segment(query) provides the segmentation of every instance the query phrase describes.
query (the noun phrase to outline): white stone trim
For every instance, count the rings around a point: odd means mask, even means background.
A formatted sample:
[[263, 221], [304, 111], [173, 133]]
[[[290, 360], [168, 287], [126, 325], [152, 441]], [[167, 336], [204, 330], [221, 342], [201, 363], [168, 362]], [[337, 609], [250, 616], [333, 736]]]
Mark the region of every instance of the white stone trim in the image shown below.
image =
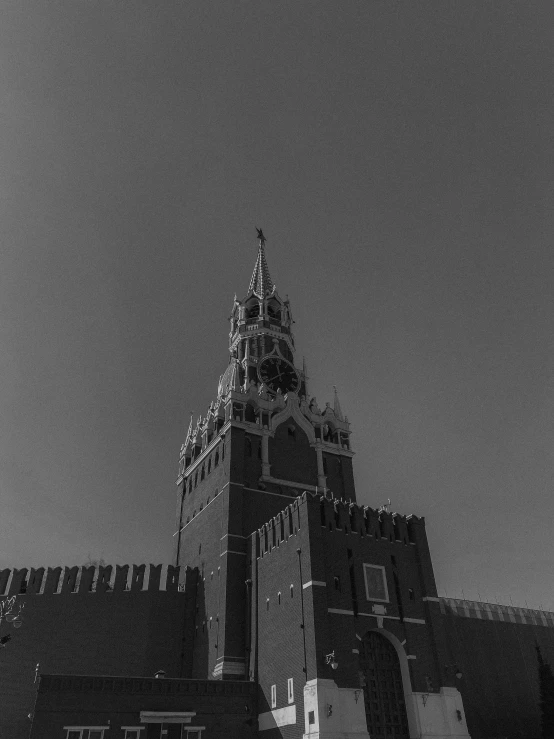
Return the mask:
[[196, 712], [184, 712], [162, 711], [140, 711], [140, 719], [141, 723], [157, 723], [190, 724], [193, 717], [196, 716]]
[[[345, 688], [339, 688], [333, 679], [316, 678], [307, 682], [304, 687], [304, 730], [303, 739], [360, 739], [369, 739], [366, 720], [364, 699], [361, 689]], [[311, 712], [314, 717], [314, 722], [310, 724], [309, 718]], [[328, 708], [332, 709], [330, 716]]]
[[275, 709], [261, 714], [258, 717], [258, 725], [259, 731], [265, 731], [279, 727], [296, 724], [296, 705], [294, 704], [279, 709]]
[[[390, 602], [389, 596], [387, 579], [386, 574], [386, 570], [385, 566], [368, 563], [363, 563], [364, 582], [365, 586], [366, 596], [366, 600], [371, 602], [386, 603]], [[380, 570], [382, 574], [383, 582], [385, 593], [385, 598], [377, 598], [369, 595], [368, 584], [366, 574], [366, 569], [375, 569]]]
[[226, 554], [236, 554], [242, 556], [247, 556], [246, 552], [237, 551], [233, 550], [228, 550], [228, 549], [220, 553], [220, 557], [222, 557]]
[[328, 583], [321, 581], [312, 580], [303, 584], [303, 589], [306, 589], [311, 586], [317, 586], [326, 587]]
[[431, 596], [424, 596], [423, 598], [422, 596], [422, 601], [427, 602], [440, 602], [440, 598], [439, 597]]

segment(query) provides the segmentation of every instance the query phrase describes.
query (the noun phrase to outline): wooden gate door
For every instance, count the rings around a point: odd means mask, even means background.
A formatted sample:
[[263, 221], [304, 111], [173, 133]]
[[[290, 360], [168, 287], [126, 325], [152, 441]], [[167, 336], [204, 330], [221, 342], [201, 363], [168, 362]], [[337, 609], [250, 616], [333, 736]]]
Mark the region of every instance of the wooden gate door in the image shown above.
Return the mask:
[[368, 632], [360, 644], [360, 681], [363, 688], [368, 731], [371, 739], [409, 739], [409, 733], [400, 665], [397, 653], [393, 645], [388, 639], [376, 632]]

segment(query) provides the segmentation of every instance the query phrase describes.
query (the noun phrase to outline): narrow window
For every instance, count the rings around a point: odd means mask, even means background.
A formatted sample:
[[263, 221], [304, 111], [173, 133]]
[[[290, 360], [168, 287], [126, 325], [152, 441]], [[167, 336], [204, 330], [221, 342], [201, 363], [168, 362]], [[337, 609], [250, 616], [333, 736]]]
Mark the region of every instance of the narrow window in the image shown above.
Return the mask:
[[198, 552], [199, 556], [201, 553], [201, 549], [202, 545], [200, 544], [199, 543], [199, 548]]
[[310, 725], [314, 725], [315, 723], [315, 712], [313, 711], [309, 711], [308, 717], [308, 721]]
[[201, 480], [204, 480], [205, 476], [205, 470], [204, 466], [202, 466], [201, 473]]
[[211, 471], [211, 470], [211, 456], [208, 462], [208, 467], [207, 471], [209, 475]]
[[294, 587], [291, 583], [290, 588], [290, 597], [293, 598], [294, 596]]
[[270, 600], [268, 597], [266, 600], [266, 610], [269, 611], [270, 604]]
[[323, 471], [326, 476], [328, 473], [328, 465], [326, 457], [324, 455], [323, 460]]
[[279, 590], [278, 595], [278, 605], [282, 604], [281, 603], [281, 593]]
[[291, 425], [289, 426], [288, 427], [288, 436], [292, 438], [294, 441], [296, 438], [296, 430], [295, 426]]
[[215, 467], [218, 466], [219, 462], [219, 451], [216, 451], [214, 465]]
[[335, 576], [334, 578], [334, 582], [335, 590], [339, 591], [340, 592], [341, 591], [340, 578], [339, 576]]
[[415, 601], [415, 594], [414, 589], [410, 588], [408, 590], [409, 598], [410, 600]]
[[193, 482], [192, 477], [189, 480], [189, 493], [193, 492], [192, 491]]
[[246, 437], [245, 442], [245, 447], [247, 456], [251, 457], [252, 455], [252, 443], [250, 437]]
[[288, 703], [290, 704], [294, 703], [294, 693], [293, 678], [289, 678], [287, 682], [287, 693]]
[[277, 704], [277, 702], [276, 685], [272, 685], [271, 688], [271, 708], [276, 708]]
[[197, 487], [198, 479], [198, 472], [196, 472], [194, 480], [194, 485], [195, 489]]

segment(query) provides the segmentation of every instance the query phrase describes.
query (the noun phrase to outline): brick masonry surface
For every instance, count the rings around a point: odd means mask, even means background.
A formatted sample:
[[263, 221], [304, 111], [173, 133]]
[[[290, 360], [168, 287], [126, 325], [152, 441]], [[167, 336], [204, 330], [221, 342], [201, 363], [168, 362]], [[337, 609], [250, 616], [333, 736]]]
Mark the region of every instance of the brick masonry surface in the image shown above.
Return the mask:
[[544, 660], [554, 667], [554, 614], [540, 611], [451, 599], [440, 599], [449, 652], [447, 661], [462, 673], [462, 678], [455, 682], [463, 698], [469, 732], [473, 739], [483, 739], [493, 737], [527, 738], [540, 736], [540, 720], [537, 646]]
[[[190, 725], [205, 726], [204, 736], [210, 739], [246, 739], [257, 735], [256, 689], [253, 684], [245, 682], [232, 682], [94, 676], [43, 675], [40, 680], [30, 739], [59, 739], [64, 737], [63, 727], [71, 725], [89, 726], [107, 725], [111, 727], [104, 733], [105, 739], [123, 739], [122, 726], [140, 726], [140, 711], [164, 711], [195, 712]], [[166, 724], [169, 731], [168, 739], [178, 736], [179, 726]]]

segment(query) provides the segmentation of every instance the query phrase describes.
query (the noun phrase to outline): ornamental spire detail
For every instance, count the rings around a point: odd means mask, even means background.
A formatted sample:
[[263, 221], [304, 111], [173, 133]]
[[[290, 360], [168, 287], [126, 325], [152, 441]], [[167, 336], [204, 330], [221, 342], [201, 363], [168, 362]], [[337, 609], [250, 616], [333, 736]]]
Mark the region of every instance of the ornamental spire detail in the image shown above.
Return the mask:
[[270, 275], [264, 248], [266, 240], [263, 233], [262, 229], [256, 229], [258, 233], [259, 247], [257, 257], [252, 276], [250, 281], [249, 292], [253, 292], [256, 296], [262, 299], [273, 292], [275, 287]]

